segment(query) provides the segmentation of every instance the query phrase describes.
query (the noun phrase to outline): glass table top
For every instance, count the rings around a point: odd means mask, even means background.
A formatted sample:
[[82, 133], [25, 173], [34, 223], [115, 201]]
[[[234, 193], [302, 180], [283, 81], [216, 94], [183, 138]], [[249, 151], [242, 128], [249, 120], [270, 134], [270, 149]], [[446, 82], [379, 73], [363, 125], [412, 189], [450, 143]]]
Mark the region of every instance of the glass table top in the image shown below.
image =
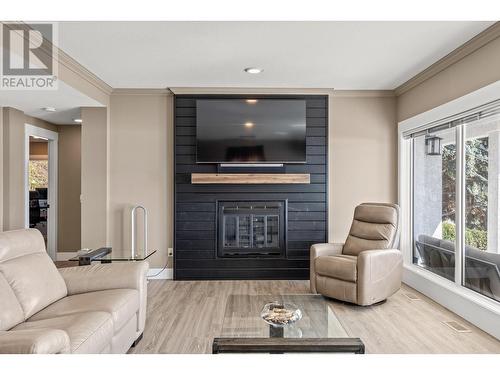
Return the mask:
[[[134, 256], [132, 256], [131, 250], [117, 249], [112, 249], [110, 253], [98, 256], [90, 260], [93, 261], [141, 261], [146, 259], [156, 253], [156, 250], [142, 251], [144, 250], [136, 250]], [[79, 250], [78, 255], [70, 259], [70, 261], [78, 261], [80, 257], [90, 254], [93, 250]]]
[[[325, 298], [320, 295], [309, 294], [301, 295], [230, 295], [227, 302], [223, 322], [221, 337], [226, 338], [265, 338], [274, 337], [297, 338], [345, 338], [349, 337], [339, 320]], [[260, 315], [265, 304], [271, 302], [292, 303], [301, 310], [303, 316], [299, 321], [281, 328], [273, 328], [263, 320]]]

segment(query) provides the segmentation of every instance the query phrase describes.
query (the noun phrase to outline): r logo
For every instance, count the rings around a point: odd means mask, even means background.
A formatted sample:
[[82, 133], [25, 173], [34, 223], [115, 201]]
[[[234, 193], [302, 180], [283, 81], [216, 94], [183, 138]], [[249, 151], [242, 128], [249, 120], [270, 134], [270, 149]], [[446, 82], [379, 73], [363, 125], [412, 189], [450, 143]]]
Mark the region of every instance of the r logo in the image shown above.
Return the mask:
[[19, 24], [10, 23], [8, 24], [2, 24], [3, 46], [2, 72], [4, 76], [38, 76], [53, 75], [53, 24], [41, 23]]

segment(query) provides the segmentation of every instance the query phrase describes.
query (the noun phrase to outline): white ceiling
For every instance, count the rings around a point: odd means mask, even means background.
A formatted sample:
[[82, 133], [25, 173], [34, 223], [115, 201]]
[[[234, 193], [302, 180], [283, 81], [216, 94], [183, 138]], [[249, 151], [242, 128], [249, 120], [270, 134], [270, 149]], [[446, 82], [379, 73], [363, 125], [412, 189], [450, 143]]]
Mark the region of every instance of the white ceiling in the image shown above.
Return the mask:
[[[282, 87], [360, 89], [394, 89], [492, 24], [493, 22], [448, 21], [438, 22], [370, 22], [332, 21], [328, 22], [64, 22], [59, 24], [59, 44], [62, 49], [114, 88], [216, 87]], [[262, 67], [265, 71], [257, 76], [244, 73], [243, 68], [252, 66]]]
[[41, 108], [34, 108], [24, 112], [31, 116], [50, 122], [54, 124], [63, 125], [72, 125], [77, 124], [72, 120], [81, 118], [81, 111], [80, 107], [72, 107], [76, 104], [71, 103], [71, 107], [60, 106], [56, 107], [56, 112], [48, 112]]

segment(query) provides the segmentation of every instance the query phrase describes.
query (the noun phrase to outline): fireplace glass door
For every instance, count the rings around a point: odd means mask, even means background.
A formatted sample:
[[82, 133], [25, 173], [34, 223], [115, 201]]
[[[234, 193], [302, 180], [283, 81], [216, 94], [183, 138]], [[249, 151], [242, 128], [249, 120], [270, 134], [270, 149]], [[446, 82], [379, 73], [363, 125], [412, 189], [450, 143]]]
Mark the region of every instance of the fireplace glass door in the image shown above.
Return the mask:
[[276, 202], [219, 202], [219, 208], [218, 255], [224, 257], [234, 256], [283, 255], [284, 233], [284, 202]]

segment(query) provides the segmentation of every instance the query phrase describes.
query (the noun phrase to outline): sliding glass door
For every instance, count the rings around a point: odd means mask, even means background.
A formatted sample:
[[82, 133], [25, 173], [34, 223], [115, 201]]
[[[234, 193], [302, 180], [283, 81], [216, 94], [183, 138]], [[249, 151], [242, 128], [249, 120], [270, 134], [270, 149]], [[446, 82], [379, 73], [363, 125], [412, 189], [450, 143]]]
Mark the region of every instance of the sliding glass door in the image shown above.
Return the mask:
[[413, 264], [490, 298], [500, 302], [500, 232], [499, 228], [500, 196], [499, 192], [500, 172], [500, 105], [490, 105], [464, 117], [455, 116], [451, 121], [443, 121], [411, 135], [412, 155], [412, 214]]

